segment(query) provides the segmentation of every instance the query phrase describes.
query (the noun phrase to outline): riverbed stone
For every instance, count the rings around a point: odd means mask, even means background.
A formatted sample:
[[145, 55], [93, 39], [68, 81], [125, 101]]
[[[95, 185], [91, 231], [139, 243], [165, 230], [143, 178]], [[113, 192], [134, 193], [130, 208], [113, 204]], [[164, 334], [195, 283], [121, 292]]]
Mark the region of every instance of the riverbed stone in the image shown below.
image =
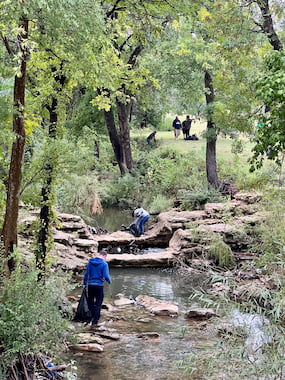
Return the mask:
[[[256, 238], [254, 234], [254, 227], [261, 223], [266, 216], [258, 211], [258, 206], [255, 202], [259, 202], [262, 194], [254, 192], [234, 194], [233, 199], [223, 203], [206, 203], [204, 210], [182, 211], [177, 208], [159, 214], [154, 221], [150, 218], [148, 230], [144, 236], [137, 238], [127, 231], [117, 231], [113, 233], [91, 234], [86, 224], [80, 216], [60, 212], [57, 217], [58, 221], [54, 226], [54, 239], [55, 243], [51, 254], [54, 258], [53, 263], [54, 267], [59, 267], [76, 272], [82, 272], [86, 266], [88, 259], [102, 248], [107, 248], [110, 253], [107, 258], [110, 267], [169, 267], [174, 266], [176, 262], [180, 261], [189, 266], [193, 260], [200, 258], [208, 260], [212, 259], [208, 254], [213, 236], [206, 233], [221, 235], [223, 240], [231, 249], [237, 262], [252, 259], [249, 249]], [[34, 232], [40, 210], [26, 210], [20, 222], [23, 226], [19, 230], [19, 247], [26, 257], [31, 257]], [[164, 250], [158, 252], [151, 252], [152, 247], [160, 247]], [[141, 254], [141, 248], [149, 248], [148, 252]]]
[[78, 339], [78, 343], [81, 344], [92, 343], [96, 343], [103, 346], [104, 342], [103, 338], [99, 336], [89, 332], [83, 332], [85, 333], [81, 333], [77, 334]]
[[209, 319], [213, 317], [218, 316], [213, 309], [209, 308], [193, 308], [186, 311], [185, 316], [186, 318], [191, 319], [203, 320], [204, 319]]
[[142, 338], [142, 339], [155, 342], [159, 342], [160, 340], [160, 335], [156, 332], [144, 332], [146, 333], [141, 333], [137, 335], [138, 338]]
[[143, 306], [153, 314], [159, 316], [178, 316], [179, 309], [178, 308], [178, 304], [169, 302], [156, 299], [156, 298], [144, 295], [140, 295], [135, 298], [138, 305], [142, 305]]
[[114, 301], [113, 301], [115, 306], [119, 307], [120, 306], [125, 306], [130, 305], [135, 303], [135, 300], [128, 298], [122, 294], [121, 295], [120, 293], [116, 295]]
[[72, 351], [82, 351], [95, 352], [99, 353], [104, 351], [104, 346], [100, 344], [94, 343], [82, 343], [84, 344], [80, 344], [70, 345], [69, 348]]

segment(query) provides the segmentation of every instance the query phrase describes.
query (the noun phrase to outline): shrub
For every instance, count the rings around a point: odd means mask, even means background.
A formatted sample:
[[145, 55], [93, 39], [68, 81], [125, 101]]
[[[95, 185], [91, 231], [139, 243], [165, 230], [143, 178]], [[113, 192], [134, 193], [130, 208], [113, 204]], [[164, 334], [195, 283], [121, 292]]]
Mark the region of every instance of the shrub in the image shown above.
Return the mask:
[[63, 303], [64, 291], [66, 287], [66, 280], [59, 277], [50, 277], [45, 284], [37, 282], [37, 272], [33, 271], [23, 272], [23, 269], [16, 269], [9, 278], [2, 278], [1, 283], [0, 306], [0, 334], [3, 351], [0, 357], [0, 367], [3, 374], [8, 366], [15, 362], [20, 355], [39, 355], [45, 353], [56, 355], [63, 350], [67, 335], [68, 320], [63, 318], [63, 311], [62, 307]]

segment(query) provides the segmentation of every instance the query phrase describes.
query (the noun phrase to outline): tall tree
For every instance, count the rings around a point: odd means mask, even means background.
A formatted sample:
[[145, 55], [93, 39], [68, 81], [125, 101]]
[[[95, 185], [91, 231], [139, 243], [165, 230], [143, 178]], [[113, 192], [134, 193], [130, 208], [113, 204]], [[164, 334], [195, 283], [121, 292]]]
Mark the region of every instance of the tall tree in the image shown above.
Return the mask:
[[[40, 220], [36, 251], [36, 264], [39, 271], [39, 280], [45, 275], [47, 254], [50, 246], [52, 224], [54, 220], [53, 214], [54, 200], [54, 186], [59, 167], [59, 153], [56, 142], [58, 138], [60, 126], [66, 115], [66, 104], [73, 88], [76, 84], [77, 76], [81, 76], [88, 63], [84, 59], [81, 63], [77, 58], [84, 55], [86, 46], [94, 48], [94, 54], [101, 45], [102, 41], [96, 42], [97, 37], [100, 36], [100, 29], [102, 25], [100, 9], [93, 1], [80, 2], [75, 5], [72, 1], [66, 1], [59, 2], [55, 0], [47, 6], [41, 8], [37, 13], [37, 21], [38, 32], [35, 36], [35, 41], [37, 48], [32, 57], [30, 76], [30, 86], [40, 107], [42, 114], [44, 115], [42, 125], [48, 129], [43, 167], [44, 173], [42, 180]], [[96, 66], [96, 62], [93, 58], [91, 65]], [[99, 31], [96, 37], [94, 35], [95, 31]], [[46, 117], [45, 109], [48, 113], [48, 117]]]
[[[284, 63], [285, 55], [282, 43], [278, 35], [274, 26], [272, 9], [277, 6], [279, 8], [279, 2], [272, 2], [269, 8], [269, 0], [256, 0], [255, 2], [258, 6], [260, 10], [261, 20], [256, 19], [257, 16], [255, 12], [255, 23], [259, 29], [266, 37], [273, 50], [266, 55], [264, 61], [264, 71], [259, 76], [256, 81], [256, 94], [259, 100], [263, 102], [262, 110], [266, 111], [259, 114], [259, 126], [256, 131], [253, 141], [254, 142], [253, 155], [251, 159], [251, 170], [262, 167], [265, 157], [273, 161], [282, 167], [285, 155], [285, 136], [284, 132], [285, 114], [285, 100], [284, 96], [285, 90], [285, 77], [284, 73], [285, 67]], [[284, 10], [282, 7], [281, 12], [284, 21]]]
[[[159, 79], [165, 93], [169, 94], [169, 103], [174, 103], [174, 107], [188, 113], [201, 115], [206, 119], [207, 125], [205, 136], [207, 141], [206, 150], [206, 172], [209, 185], [219, 189], [223, 186], [223, 181], [218, 176], [216, 143], [219, 133], [234, 135], [239, 131], [249, 131], [251, 127], [250, 119], [252, 115], [251, 104], [253, 100], [252, 91], [247, 83], [254, 73], [254, 69], [250, 64], [258, 36], [253, 34], [253, 38], [249, 39], [250, 28], [252, 25], [250, 17], [244, 9], [238, 6], [234, 7], [231, 2], [211, 1], [200, 2], [196, 1], [184, 10], [178, 21], [174, 22], [168, 30], [167, 41], [162, 41], [157, 48], [158, 52], [154, 58], [156, 65], [156, 70], [161, 73]], [[258, 65], [258, 59], [254, 64]]]
[[[153, 35], [160, 32], [170, 10], [168, 1], [156, 2], [143, 2], [136, 0], [129, 1], [121, 0], [114, 1], [106, 1], [102, 4], [105, 11], [105, 21], [110, 43], [102, 55], [114, 64], [113, 69], [110, 68], [114, 76], [109, 80], [105, 81], [104, 86], [98, 86], [98, 97], [94, 100], [94, 104], [98, 104], [104, 111], [106, 123], [114, 152], [122, 175], [131, 170], [133, 165], [130, 140], [129, 121], [132, 102], [135, 100], [135, 96], [146, 81], [148, 72], [140, 64], [140, 58], [145, 47], [149, 42]], [[116, 125], [118, 121], [118, 129]]]
[[[2, 35], [2, 40], [7, 50], [10, 55], [18, 54], [18, 58], [19, 64], [17, 73], [14, 79], [14, 100], [13, 123], [13, 131], [15, 135], [11, 155], [9, 174], [7, 184], [7, 192], [6, 209], [3, 227], [1, 233], [1, 238], [4, 243], [4, 257], [9, 260], [4, 262], [4, 266], [9, 273], [15, 268], [15, 261], [14, 252], [17, 245], [17, 229], [20, 189], [22, 176], [22, 167], [25, 145], [25, 128], [24, 121], [25, 99], [25, 87], [26, 81], [27, 63], [29, 55], [28, 42], [28, 33], [29, 23], [28, 19], [23, 12], [20, 16], [18, 27], [18, 33], [16, 37], [15, 44], [11, 45], [7, 35]], [[20, 1], [24, 4], [24, 0]]]

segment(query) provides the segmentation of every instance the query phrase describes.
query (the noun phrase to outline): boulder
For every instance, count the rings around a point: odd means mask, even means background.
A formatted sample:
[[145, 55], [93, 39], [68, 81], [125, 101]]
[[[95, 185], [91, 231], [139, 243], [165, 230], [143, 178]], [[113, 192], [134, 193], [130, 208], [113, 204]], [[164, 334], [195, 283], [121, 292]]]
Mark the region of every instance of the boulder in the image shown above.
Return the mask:
[[137, 304], [144, 306], [147, 310], [149, 310], [152, 314], [160, 316], [178, 316], [178, 306], [176, 303], [172, 303], [167, 301], [158, 300], [153, 297], [146, 296], [144, 295], [140, 295], [136, 297], [136, 300]]
[[213, 309], [209, 308], [191, 308], [193, 309], [189, 309], [185, 314], [185, 317], [191, 319], [195, 319], [199, 320], [204, 319], [209, 319], [213, 317], [218, 316]]

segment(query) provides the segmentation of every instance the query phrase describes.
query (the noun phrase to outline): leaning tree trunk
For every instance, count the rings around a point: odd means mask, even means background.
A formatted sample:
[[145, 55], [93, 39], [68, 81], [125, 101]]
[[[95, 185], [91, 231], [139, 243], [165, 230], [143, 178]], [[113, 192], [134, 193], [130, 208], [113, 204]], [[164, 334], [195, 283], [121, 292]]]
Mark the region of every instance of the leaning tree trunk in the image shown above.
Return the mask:
[[110, 140], [112, 145], [116, 160], [119, 166], [120, 172], [122, 176], [127, 173], [128, 169], [126, 164], [123, 158], [122, 149], [119, 136], [118, 135], [115, 123], [114, 115], [112, 107], [109, 111], [104, 111], [104, 115], [107, 128]]
[[22, 18], [19, 30], [21, 30], [17, 37], [17, 44], [21, 51], [20, 75], [15, 76], [14, 83], [14, 102], [13, 125], [13, 131], [15, 136], [12, 148], [7, 187], [7, 192], [6, 209], [3, 226], [1, 234], [1, 238], [4, 244], [4, 257], [9, 260], [3, 265], [8, 273], [12, 271], [15, 267], [15, 259], [13, 255], [14, 250], [17, 245], [17, 228], [19, 207], [20, 189], [22, 178], [22, 166], [24, 154], [26, 135], [25, 137], [24, 117], [25, 95], [26, 70], [28, 55], [28, 49], [26, 43], [28, 36], [28, 21], [24, 16]]
[[267, 37], [269, 42], [272, 46], [274, 50], [278, 50], [279, 51], [283, 49], [283, 45], [275, 31], [272, 18], [268, 0], [257, 0], [257, 3], [260, 9], [263, 19], [263, 23], [261, 26], [263, 33], [265, 33]]
[[133, 163], [132, 158], [130, 140], [130, 134], [128, 122], [130, 111], [130, 103], [125, 104], [117, 100], [116, 102], [117, 106], [117, 110], [120, 129], [120, 143], [122, 151], [123, 161], [126, 164], [128, 171], [131, 171], [133, 167]]
[[214, 90], [212, 82], [212, 78], [209, 72], [206, 70], [204, 75], [205, 91], [206, 102], [208, 110], [207, 115], [207, 134], [206, 157], [206, 169], [208, 184], [214, 188], [219, 189], [221, 183], [218, 177], [217, 171], [216, 154], [216, 145], [217, 137], [215, 125], [212, 119], [213, 108], [214, 98]]

